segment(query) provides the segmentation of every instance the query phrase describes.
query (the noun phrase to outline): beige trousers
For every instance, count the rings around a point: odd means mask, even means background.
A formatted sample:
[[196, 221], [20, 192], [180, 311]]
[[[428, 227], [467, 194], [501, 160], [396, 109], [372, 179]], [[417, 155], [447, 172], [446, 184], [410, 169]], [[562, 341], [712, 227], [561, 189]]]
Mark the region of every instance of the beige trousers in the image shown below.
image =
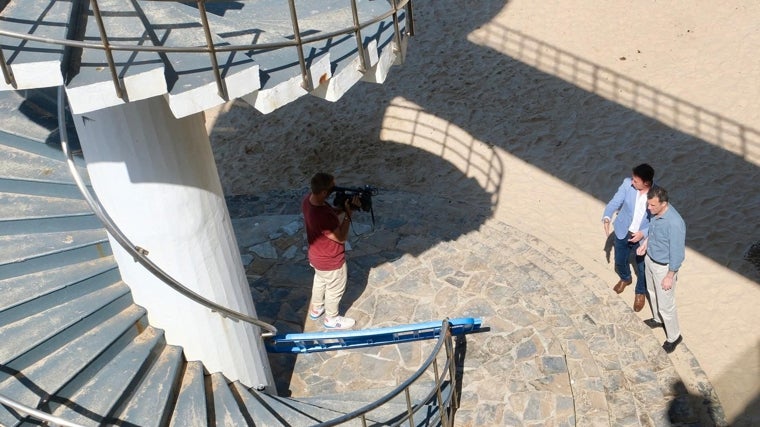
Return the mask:
[[663, 279], [668, 272], [668, 265], [659, 264], [655, 262], [647, 255], [645, 262], [645, 269], [647, 289], [650, 305], [654, 320], [663, 323], [665, 329], [668, 342], [674, 342], [681, 333], [677, 315], [675, 299], [675, 291], [678, 273], [673, 280], [673, 285], [670, 290], [663, 290], [661, 284]]
[[341, 267], [335, 270], [326, 271], [315, 269], [311, 301], [312, 307], [324, 307], [326, 316], [332, 318], [339, 315], [339, 303], [345, 291], [347, 280], [347, 263], [344, 263]]

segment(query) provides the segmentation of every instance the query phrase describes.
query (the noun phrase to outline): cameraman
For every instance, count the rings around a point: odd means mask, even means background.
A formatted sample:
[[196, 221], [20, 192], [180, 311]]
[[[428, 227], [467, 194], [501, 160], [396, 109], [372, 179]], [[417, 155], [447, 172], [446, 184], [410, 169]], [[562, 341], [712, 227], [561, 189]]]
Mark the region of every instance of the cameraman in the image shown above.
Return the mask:
[[332, 174], [320, 172], [313, 176], [310, 183], [311, 192], [304, 197], [301, 204], [308, 242], [308, 260], [315, 271], [309, 315], [312, 320], [317, 320], [325, 313], [323, 324], [327, 329], [350, 329], [355, 323], [354, 319], [339, 315], [339, 303], [344, 293], [347, 282], [347, 268], [345, 258], [345, 243], [348, 237], [352, 211], [352, 206], [362, 206], [358, 196], [354, 196], [352, 200], [346, 200], [342, 208], [332, 207], [327, 200], [335, 186], [335, 180]]

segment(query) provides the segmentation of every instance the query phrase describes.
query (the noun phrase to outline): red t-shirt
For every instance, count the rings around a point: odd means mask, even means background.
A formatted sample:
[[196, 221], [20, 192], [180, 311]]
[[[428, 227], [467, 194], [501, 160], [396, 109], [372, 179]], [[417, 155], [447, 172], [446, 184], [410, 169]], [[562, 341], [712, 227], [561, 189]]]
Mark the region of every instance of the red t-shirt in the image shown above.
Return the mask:
[[345, 249], [344, 244], [333, 241], [327, 237], [327, 233], [332, 232], [339, 227], [340, 223], [338, 215], [330, 205], [314, 206], [309, 201], [310, 192], [302, 201], [302, 210], [306, 229], [308, 245], [308, 257], [311, 264], [315, 269], [326, 271], [335, 270], [341, 267], [345, 261]]

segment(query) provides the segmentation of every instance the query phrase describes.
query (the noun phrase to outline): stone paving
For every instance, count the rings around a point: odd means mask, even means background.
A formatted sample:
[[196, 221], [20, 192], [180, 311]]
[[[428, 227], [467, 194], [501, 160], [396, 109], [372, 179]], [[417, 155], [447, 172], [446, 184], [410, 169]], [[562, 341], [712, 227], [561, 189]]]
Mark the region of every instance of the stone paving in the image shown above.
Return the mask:
[[[567, 256], [532, 236], [497, 221], [463, 214], [472, 210], [455, 201], [409, 193], [385, 191], [375, 198], [376, 221], [373, 227], [369, 213], [356, 213], [348, 247], [349, 283], [341, 308], [357, 320], [358, 329], [461, 317], [480, 317], [488, 331], [469, 335], [457, 345], [463, 353], [461, 405], [456, 415], [457, 426], [597, 426], [726, 425], [721, 408], [710, 383], [684, 343], [676, 351], [693, 361], [689, 381], [698, 383], [700, 396], [690, 395], [659, 341], [622, 300], [604, 283]], [[231, 198], [228, 203], [260, 319], [275, 324], [281, 333], [322, 330], [321, 323], [307, 319], [312, 272], [305, 257], [305, 240], [298, 206], [305, 188], [286, 193]], [[279, 393], [296, 397], [357, 393], [377, 389], [379, 395], [409, 377], [429, 354], [431, 341], [306, 355], [270, 355]]]

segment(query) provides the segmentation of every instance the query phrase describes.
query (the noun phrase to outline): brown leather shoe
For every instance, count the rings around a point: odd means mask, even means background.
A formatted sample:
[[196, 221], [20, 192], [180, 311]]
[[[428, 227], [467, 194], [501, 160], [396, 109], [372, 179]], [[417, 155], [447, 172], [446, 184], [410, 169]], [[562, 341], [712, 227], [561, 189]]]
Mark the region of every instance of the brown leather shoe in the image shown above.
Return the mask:
[[644, 294], [636, 294], [633, 306], [634, 312], [638, 312], [642, 310], [645, 304], [646, 300], [646, 298]]
[[628, 281], [620, 280], [613, 288], [614, 291], [619, 294], [623, 292], [626, 286], [630, 285], [633, 282], [630, 280]]

